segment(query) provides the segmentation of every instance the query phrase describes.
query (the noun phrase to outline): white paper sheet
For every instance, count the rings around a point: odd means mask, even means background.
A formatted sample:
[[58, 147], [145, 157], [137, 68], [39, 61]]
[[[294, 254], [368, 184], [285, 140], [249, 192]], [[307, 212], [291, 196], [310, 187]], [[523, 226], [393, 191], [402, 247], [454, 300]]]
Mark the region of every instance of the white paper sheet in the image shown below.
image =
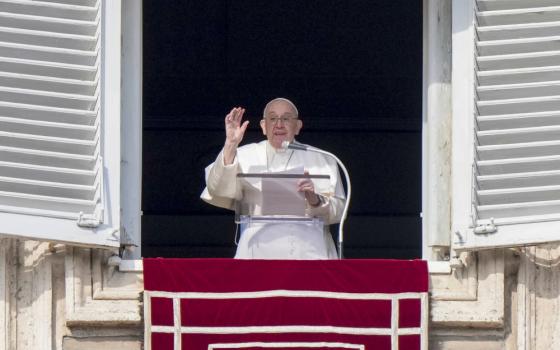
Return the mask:
[[[262, 178], [262, 215], [284, 215], [305, 216], [306, 203], [304, 193], [297, 191], [297, 182], [303, 178], [303, 176], [300, 178]], [[304, 167], [298, 167], [286, 171], [270, 173], [271, 174], [291, 174], [304, 175]]]

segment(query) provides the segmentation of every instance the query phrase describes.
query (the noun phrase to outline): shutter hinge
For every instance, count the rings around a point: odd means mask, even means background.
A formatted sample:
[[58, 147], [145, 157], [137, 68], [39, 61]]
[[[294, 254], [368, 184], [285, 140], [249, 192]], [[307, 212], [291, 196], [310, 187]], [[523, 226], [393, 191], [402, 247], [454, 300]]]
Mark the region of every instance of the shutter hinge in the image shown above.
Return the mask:
[[490, 218], [490, 223], [486, 224], [479, 225], [475, 227], [474, 226], [473, 232], [476, 234], [488, 234], [497, 232], [498, 228], [497, 227], [494, 223], [494, 218]]
[[100, 206], [97, 206], [93, 214], [85, 214], [82, 212], [79, 213], [79, 217], [77, 223], [78, 226], [83, 227], [91, 228], [95, 228], [102, 224], [103, 222], [103, 209], [100, 208]]
[[138, 246], [133, 238], [129, 235], [124, 226], [121, 226], [121, 230], [120, 231], [121, 235], [120, 236], [121, 242], [121, 246], [126, 247], [124, 248], [131, 247], [138, 247]]

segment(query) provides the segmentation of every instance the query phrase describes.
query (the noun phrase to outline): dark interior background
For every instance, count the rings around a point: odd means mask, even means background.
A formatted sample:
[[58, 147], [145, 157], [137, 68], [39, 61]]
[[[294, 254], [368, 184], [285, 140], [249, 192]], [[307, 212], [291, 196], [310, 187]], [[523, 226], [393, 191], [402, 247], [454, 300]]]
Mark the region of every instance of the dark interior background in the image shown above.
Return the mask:
[[142, 251], [144, 257], [232, 257], [235, 253], [233, 214], [213, 207], [198, 199], [204, 185], [204, 168], [215, 159], [224, 142], [223, 117], [234, 106], [245, 106], [251, 123], [244, 142], [260, 141], [262, 137], [258, 125], [265, 103], [275, 97], [289, 97], [298, 107], [305, 126], [299, 140], [336, 153], [349, 168], [354, 192], [349, 218], [345, 227], [345, 255], [349, 258], [417, 258], [421, 256], [421, 172], [422, 2], [406, 0], [267, 0], [200, 0], [180, 1], [144, 1], [144, 65]]

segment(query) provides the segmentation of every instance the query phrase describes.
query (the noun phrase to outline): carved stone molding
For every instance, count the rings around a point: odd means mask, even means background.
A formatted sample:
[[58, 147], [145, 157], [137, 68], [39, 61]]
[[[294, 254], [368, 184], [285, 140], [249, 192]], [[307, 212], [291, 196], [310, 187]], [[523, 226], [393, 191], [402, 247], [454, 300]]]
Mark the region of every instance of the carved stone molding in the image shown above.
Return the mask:
[[524, 350], [558, 349], [560, 345], [560, 265], [560, 244], [550, 244], [533, 247], [522, 248], [520, 252], [520, 264], [517, 288], [517, 349]]
[[432, 324], [436, 327], [472, 327], [493, 328], [502, 327], [504, 323], [504, 250], [491, 250], [478, 253], [466, 262], [466, 268], [461, 271], [446, 275], [431, 275], [431, 303], [430, 307]]
[[15, 295], [14, 291], [15, 275], [15, 264], [14, 259], [16, 256], [15, 246], [12, 239], [2, 238], [0, 241], [0, 350], [4, 350], [13, 349], [15, 345], [13, 342], [14, 337], [11, 333], [16, 328], [11, 326], [15, 323]]
[[20, 350], [56, 348], [57, 343], [53, 331], [58, 320], [57, 315], [53, 312], [57, 297], [52, 293], [55, 289], [53, 263], [59, 257], [51, 252], [47, 243], [9, 238], [0, 240], [0, 350], [16, 349]]
[[93, 296], [94, 300], [140, 300], [143, 287], [143, 274], [140, 272], [120, 272], [118, 268], [114, 266], [107, 266], [107, 262], [112, 253], [106, 250], [92, 250], [92, 260]]
[[473, 301], [477, 299], [478, 275], [478, 260], [476, 254], [470, 253], [464, 253], [463, 260], [464, 264], [463, 268], [453, 269], [450, 274], [430, 274], [430, 290], [431, 300], [452, 301]]
[[142, 317], [140, 297], [142, 289], [142, 273], [120, 273], [113, 267], [109, 267], [106, 263], [109, 253], [101, 250], [82, 248], [75, 248], [67, 247], [65, 262], [66, 280], [66, 323], [68, 327], [93, 325], [103, 327], [142, 325]]

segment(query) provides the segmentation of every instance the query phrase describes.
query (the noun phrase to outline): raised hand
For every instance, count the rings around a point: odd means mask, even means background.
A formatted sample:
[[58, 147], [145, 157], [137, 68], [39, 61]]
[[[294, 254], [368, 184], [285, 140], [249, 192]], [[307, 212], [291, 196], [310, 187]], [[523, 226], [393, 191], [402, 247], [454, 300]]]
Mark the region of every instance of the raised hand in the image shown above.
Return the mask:
[[237, 148], [243, 138], [245, 132], [250, 121], [244, 121], [242, 124], [242, 119], [245, 109], [240, 107], [235, 107], [226, 115], [225, 120], [225, 126], [226, 138], [223, 153], [223, 158], [224, 164], [228, 165], [233, 163], [236, 153]]
[[243, 115], [245, 113], [245, 109], [240, 107], [235, 107], [226, 115], [225, 120], [226, 144], [238, 146], [242, 140], [243, 137], [249, 123], [249, 121], [245, 121], [241, 124]]

